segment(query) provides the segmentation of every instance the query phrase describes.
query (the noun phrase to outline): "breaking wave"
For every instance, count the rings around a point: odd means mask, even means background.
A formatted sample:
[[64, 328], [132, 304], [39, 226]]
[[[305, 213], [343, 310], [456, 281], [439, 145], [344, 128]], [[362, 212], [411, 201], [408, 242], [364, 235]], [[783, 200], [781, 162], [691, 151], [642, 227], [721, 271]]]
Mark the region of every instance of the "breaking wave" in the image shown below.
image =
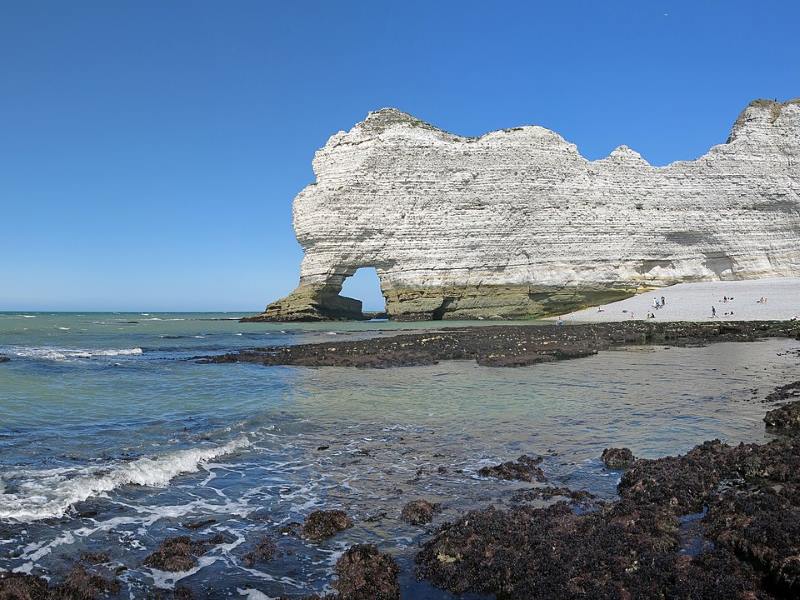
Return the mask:
[[133, 348], [113, 349], [84, 349], [52, 347], [48, 346], [38, 347], [16, 347], [12, 346], [2, 351], [6, 354], [22, 358], [27, 358], [39, 360], [67, 361], [77, 359], [89, 359], [101, 357], [132, 356], [137, 356], [143, 354], [143, 349], [138, 347]]
[[5, 481], [0, 486], [0, 518], [23, 522], [62, 517], [73, 504], [126, 485], [163, 487], [179, 474], [198, 471], [207, 461], [249, 446], [249, 440], [243, 437], [217, 447], [180, 450], [153, 458], [143, 457], [130, 462], [108, 466], [77, 469], [23, 470], [4, 473]]

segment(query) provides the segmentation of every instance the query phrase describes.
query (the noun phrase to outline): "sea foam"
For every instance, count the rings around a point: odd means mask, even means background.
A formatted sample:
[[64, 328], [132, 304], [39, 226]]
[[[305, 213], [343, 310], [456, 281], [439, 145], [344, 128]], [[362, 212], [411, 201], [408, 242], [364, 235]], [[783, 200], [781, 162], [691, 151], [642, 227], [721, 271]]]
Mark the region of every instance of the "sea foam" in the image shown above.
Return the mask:
[[136, 356], [144, 354], [142, 348], [137, 347], [133, 348], [111, 349], [88, 349], [53, 347], [49, 346], [35, 347], [12, 346], [4, 349], [4, 352], [21, 358], [28, 358], [38, 360], [42, 360], [65, 361], [77, 359], [88, 359], [100, 357], [129, 356]]
[[13, 491], [0, 495], [0, 519], [8, 519], [23, 522], [62, 517], [73, 504], [112, 490], [124, 485], [136, 485], [158, 487], [166, 486], [173, 478], [182, 473], [197, 472], [207, 461], [249, 446], [249, 439], [242, 437], [217, 447], [185, 449], [152, 458], [144, 457], [130, 462], [82, 469], [61, 469], [13, 471], [5, 474], [5, 486], [7, 491], [13, 481]]

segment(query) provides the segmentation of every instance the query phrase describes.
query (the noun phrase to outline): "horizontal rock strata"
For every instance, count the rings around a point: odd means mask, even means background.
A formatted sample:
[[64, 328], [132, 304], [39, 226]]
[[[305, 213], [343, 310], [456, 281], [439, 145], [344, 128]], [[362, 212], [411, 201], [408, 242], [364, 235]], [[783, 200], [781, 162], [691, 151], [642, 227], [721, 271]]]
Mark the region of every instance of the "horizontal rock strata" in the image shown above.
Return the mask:
[[344, 280], [361, 267], [375, 267], [390, 319], [527, 318], [562, 312], [624, 298], [638, 290], [686, 281], [800, 276], [800, 99], [782, 103], [757, 100], [744, 109], [727, 140], [696, 160], [655, 167], [623, 145], [601, 160], [589, 161], [558, 134], [535, 125], [492, 132], [476, 138], [453, 135], [391, 108], [374, 112], [349, 131], [335, 134], [312, 161], [317, 180], [299, 193], [293, 204], [293, 226], [304, 253], [299, 287], [287, 297], [270, 305], [256, 320], [314, 320], [359, 318], [362, 312], [359, 302], [339, 296]]

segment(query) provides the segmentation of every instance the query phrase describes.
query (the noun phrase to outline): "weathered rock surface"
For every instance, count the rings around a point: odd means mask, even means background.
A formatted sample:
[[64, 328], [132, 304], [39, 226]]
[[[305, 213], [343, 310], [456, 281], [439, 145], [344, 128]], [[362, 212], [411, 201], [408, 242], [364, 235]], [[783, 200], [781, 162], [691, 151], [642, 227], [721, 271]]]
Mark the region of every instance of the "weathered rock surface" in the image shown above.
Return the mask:
[[534, 458], [526, 455], [522, 455], [515, 461], [508, 461], [497, 465], [491, 466], [483, 467], [478, 470], [478, 474], [483, 477], [489, 477], [506, 480], [512, 480], [532, 482], [537, 481], [542, 482], [547, 480], [544, 473], [538, 465], [543, 461], [542, 457], [538, 457]]
[[800, 401], [795, 401], [770, 411], [765, 415], [764, 420], [767, 426], [779, 429], [800, 431]]
[[103, 597], [116, 596], [120, 589], [119, 582], [115, 579], [105, 577], [99, 574], [88, 571], [83, 565], [75, 564], [62, 583], [51, 586], [46, 579], [28, 574], [4, 572], [0, 572], [0, 600], [90, 600]]
[[[487, 509], [470, 512], [453, 523], [444, 524], [432, 539], [424, 543], [416, 558], [420, 575], [436, 585], [456, 593], [472, 592], [494, 594], [500, 600], [512, 599], [639, 598], [753, 599], [798, 598], [800, 588], [800, 437], [790, 436], [763, 445], [747, 444], [731, 447], [716, 440], [704, 443], [683, 456], [639, 461], [625, 474], [619, 486], [620, 501], [597, 506], [597, 511], [577, 513], [564, 501], [545, 508], [518, 507], [507, 510]], [[699, 554], [686, 551], [683, 525], [688, 517], [695, 520], [704, 539], [710, 542]]]
[[800, 398], [800, 380], [799, 380], [779, 387], [765, 397], [765, 402], [776, 402], [796, 398]]
[[178, 536], [165, 539], [157, 549], [145, 559], [144, 565], [159, 570], [171, 572], [189, 571], [197, 564], [197, 557], [203, 555], [213, 546], [225, 542], [224, 538], [221, 534], [217, 534], [209, 539], [194, 540], [187, 536]]
[[317, 510], [310, 513], [303, 524], [301, 535], [306, 538], [312, 540], [323, 540], [353, 526], [352, 521], [343, 510]]
[[513, 318], [559, 313], [626, 297], [638, 289], [688, 281], [800, 275], [800, 99], [782, 103], [759, 100], [748, 105], [736, 121], [728, 140], [696, 160], [655, 167], [623, 145], [602, 160], [589, 161], [558, 134], [535, 125], [492, 132], [476, 138], [452, 135], [392, 108], [376, 111], [347, 132], [337, 132], [313, 158], [316, 180], [296, 196], [292, 212], [296, 235], [305, 252], [298, 289], [268, 307], [259, 320], [314, 320], [359, 317], [359, 302], [339, 296], [343, 281], [361, 267], [376, 268], [391, 319]]
[[628, 468], [635, 462], [635, 458], [632, 452], [629, 448], [607, 448], [602, 452], [601, 459], [608, 468], [615, 470], [623, 470]]
[[480, 365], [498, 367], [512, 367], [537, 364], [544, 361], [573, 359], [588, 356], [605, 349], [628, 344], [648, 344], [691, 345], [715, 342], [748, 341], [770, 337], [784, 337], [800, 339], [800, 321], [772, 321], [709, 323], [684, 323], [628, 321], [620, 323], [581, 324], [568, 326], [546, 325], [508, 325], [454, 328], [331, 343], [299, 344], [242, 350], [238, 352], [197, 358], [200, 362], [217, 363], [249, 362], [266, 365], [329, 366], [371, 368], [429, 365], [445, 360], [474, 360]]
[[399, 568], [392, 557], [382, 553], [373, 544], [361, 544], [349, 548], [337, 562], [335, 568], [337, 579], [332, 586], [339, 592], [335, 598], [342, 600], [400, 600], [400, 588], [397, 580]]
[[[360, 544], [351, 547], [339, 558], [335, 566], [336, 579], [332, 586], [336, 592], [323, 595], [315, 594], [305, 596], [302, 600], [400, 600], [400, 588], [398, 580], [399, 568], [392, 556], [380, 552], [374, 544]], [[280, 600], [291, 600], [282, 596]]]
[[423, 525], [431, 522], [435, 513], [439, 512], [441, 508], [440, 504], [436, 503], [432, 503], [421, 499], [409, 502], [404, 506], [401, 512], [401, 519], [406, 522], [412, 525]]
[[264, 535], [258, 542], [253, 549], [245, 554], [242, 558], [243, 564], [248, 567], [252, 567], [259, 563], [266, 562], [274, 558], [278, 551], [277, 545], [275, 543], [270, 537]]

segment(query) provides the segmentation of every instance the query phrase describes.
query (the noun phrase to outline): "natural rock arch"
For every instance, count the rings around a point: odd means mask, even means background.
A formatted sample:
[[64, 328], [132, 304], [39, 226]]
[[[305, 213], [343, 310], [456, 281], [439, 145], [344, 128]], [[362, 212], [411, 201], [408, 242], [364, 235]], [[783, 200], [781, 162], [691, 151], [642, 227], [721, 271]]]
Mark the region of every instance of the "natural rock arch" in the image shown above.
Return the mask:
[[736, 121], [727, 142], [713, 147], [701, 158], [655, 168], [634, 151], [622, 145], [604, 159], [589, 161], [574, 146], [552, 131], [534, 125], [497, 131], [474, 138], [452, 135], [392, 108], [376, 111], [347, 132], [337, 132], [313, 158], [316, 181], [298, 194], [293, 203], [293, 226], [304, 252], [299, 287], [287, 297], [269, 305], [260, 320], [301, 320], [355, 318], [361, 314], [360, 302], [340, 296], [342, 280], [361, 266], [376, 266], [390, 318], [407, 320], [477, 318], [527, 318], [563, 312], [626, 297], [640, 290], [687, 281], [800, 275], [800, 99], [787, 102], [756, 101], [747, 106]]
[[352, 275], [345, 277], [340, 295], [362, 300], [362, 308], [364, 315], [373, 318], [385, 315], [386, 309], [386, 299], [381, 288], [381, 281], [376, 268], [372, 266], [362, 266], [355, 270]]

